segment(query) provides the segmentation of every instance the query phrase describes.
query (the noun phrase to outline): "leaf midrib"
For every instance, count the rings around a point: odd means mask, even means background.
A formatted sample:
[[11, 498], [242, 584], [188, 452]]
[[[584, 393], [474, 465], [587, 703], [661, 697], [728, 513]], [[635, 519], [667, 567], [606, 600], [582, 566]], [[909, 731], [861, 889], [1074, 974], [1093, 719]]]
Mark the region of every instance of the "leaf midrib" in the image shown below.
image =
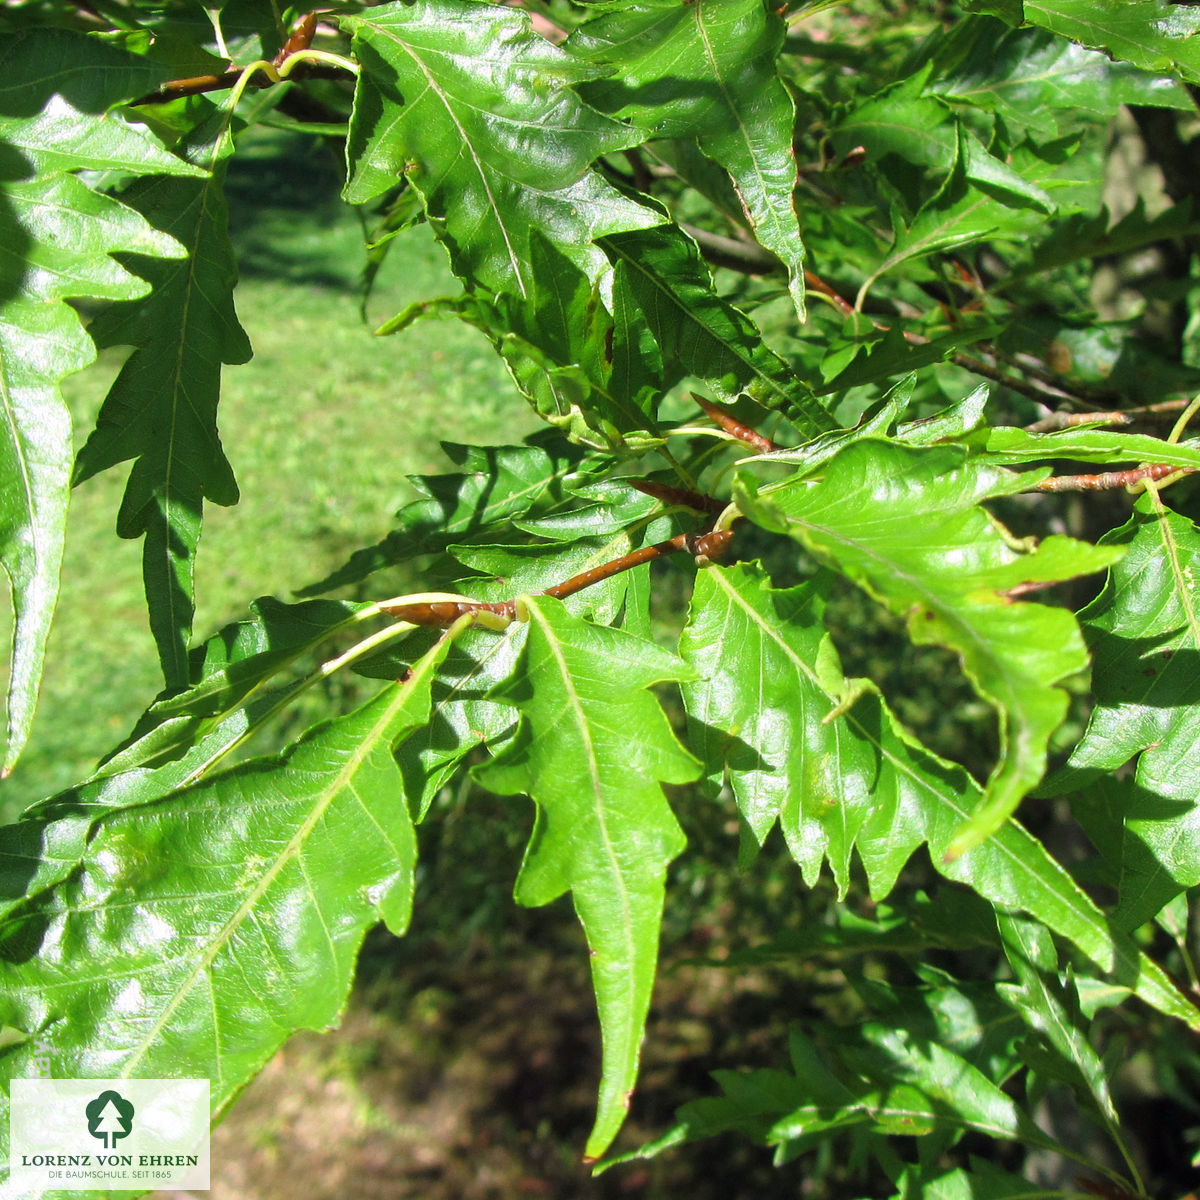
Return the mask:
[[209, 941], [208, 947], [178, 986], [157, 1019], [120, 1069], [120, 1078], [127, 1078], [149, 1050], [202, 975], [206, 975], [220, 952], [232, 939], [236, 931], [289, 863], [298, 856], [301, 848], [329, 807], [354, 778], [396, 715], [407, 702], [430, 668], [428, 656], [424, 670], [418, 669], [405, 683], [397, 685], [395, 697], [334, 777], [317, 794], [310, 813], [221, 928]]

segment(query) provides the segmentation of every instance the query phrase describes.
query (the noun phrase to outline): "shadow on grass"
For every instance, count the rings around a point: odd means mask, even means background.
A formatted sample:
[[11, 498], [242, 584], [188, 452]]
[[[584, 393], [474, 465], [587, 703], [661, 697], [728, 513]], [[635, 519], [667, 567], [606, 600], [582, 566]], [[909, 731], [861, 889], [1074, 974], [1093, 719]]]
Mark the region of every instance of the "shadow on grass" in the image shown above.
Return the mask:
[[347, 253], [363, 240], [354, 212], [340, 197], [345, 173], [332, 140], [272, 131], [262, 131], [247, 135], [248, 144], [230, 164], [226, 182], [231, 237], [238, 249], [239, 271], [243, 278], [263, 277], [341, 291], [357, 289], [366, 255]]

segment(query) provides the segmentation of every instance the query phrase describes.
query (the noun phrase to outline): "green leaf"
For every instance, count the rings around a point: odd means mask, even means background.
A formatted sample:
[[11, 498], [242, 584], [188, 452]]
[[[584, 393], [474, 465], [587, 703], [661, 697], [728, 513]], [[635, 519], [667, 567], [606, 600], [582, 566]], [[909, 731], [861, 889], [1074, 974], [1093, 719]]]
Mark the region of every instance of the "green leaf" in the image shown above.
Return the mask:
[[811, 1032], [795, 1028], [789, 1036], [790, 1070], [714, 1071], [722, 1096], [691, 1101], [679, 1111], [680, 1123], [664, 1137], [639, 1151], [637, 1157], [650, 1157], [670, 1146], [735, 1130], [765, 1144], [785, 1148], [788, 1159], [836, 1133], [856, 1130], [870, 1135], [934, 1137], [948, 1147], [968, 1131], [1057, 1151], [1062, 1149], [1033, 1123], [1001, 1088], [980, 1052], [986, 1045], [987, 1030], [981, 1027], [982, 1014], [971, 1012], [969, 999], [953, 990], [945, 1010], [966, 1009], [971, 1018], [955, 1034], [968, 1040], [961, 1046], [945, 1027], [945, 1011], [939, 1011], [937, 993], [921, 1001], [887, 1004], [888, 994], [871, 998], [884, 1003], [883, 1019], [844, 1029], [825, 1022], [811, 1022]]
[[232, 150], [228, 111], [219, 109], [187, 140], [186, 153], [212, 174], [200, 181], [168, 179], [139, 182], [122, 194], [124, 200], [188, 249], [187, 261], [170, 265], [147, 263], [141, 270], [154, 289], [148, 299], [132, 309], [110, 309], [95, 320], [92, 332], [99, 346], [131, 345], [135, 348], [112, 387], [76, 466], [77, 482], [128, 459], [135, 459], [118, 517], [117, 532], [126, 539], [144, 536], [143, 573], [151, 623], [167, 687], [187, 685], [187, 650], [194, 610], [194, 561], [201, 530], [205, 498], [221, 505], [236, 504], [239, 493], [216, 430], [222, 364], [247, 362], [252, 350], [235, 314], [232, 298], [237, 269], [228, 239], [223, 183], [225, 163]]
[[[230, 624], [191, 652], [189, 671], [190, 686], [156, 701], [141, 717], [127, 740], [102, 763], [96, 774], [109, 775], [138, 767], [155, 766], [181, 755], [198, 758], [187, 774], [188, 781], [210, 769], [218, 749], [222, 758], [265, 715], [273, 712], [283, 697], [277, 693], [279, 676], [311, 650], [375, 611], [372, 606], [321, 600], [288, 606], [269, 596], [251, 602], [249, 618]], [[305, 681], [287, 679], [283, 688], [288, 693], [301, 689]], [[203, 745], [201, 757], [188, 753]], [[241, 709], [240, 719], [230, 720]]]
[[[400, 934], [410, 919], [416, 844], [392, 747], [428, 717], [430, 680], [448, 642], [444, 639], [416, 664], [409, 680], [386, 689], [356, 712], [316, 727], [280, 757], [253, 761], [162, 799], [92, 810], [82, 857], [60, 881], [19, 901], [0, 924], [6, 978], [0, 1020], [31, 1035], [52, 1058], [56, 1077], [190, 1075], [211, 1078], [214, 1112], [221, 1114], [287, 1035], [299, 1028], [323, 1029], [336, 1022], [350, 988], [356, 951], [367, 928], [381, 918]], [[28, 822], [0, 830], [9, 886], [53, 863], [55, 822], [44, 829], [45, 848], [29, 859]], [[7, 1077], [30, 1073], [30, 1045], [11, 1049], [3, 1062]], [[152, 789], [152, 773], [139, 776], [142, 790]]]
[[575, 30], [566, 47], [583, 59], [610, 67], [615, 76], [582, 87], [583, 95], [598, 108], [632, 122], [652, 138], [697, 138], [701, 149], [729, 173], [747, 221], [762, 245], [779, 257], [788, 271], [790, 296], [799, 319], [804, 320], [804, 249], [793, 200], [798, 174], [792, 145], [795, 111], [791, 97], [776, 73], [776, 63], [785, 34], [785, 23], [759, 0], [700, 0], [684, 5], [672, 0], [637, 0], [604, 11]]
[[654, 978], [667, 864], [684, 849], [685, 838], [663, 795], [661, 783], [685, 783], [697, 777], [697, 762], [679, 746], [657, 701], [645, 689], [656, 683], [684, 677], [682, 664], [647, 641], [572, 617], [557, 600], [527, 597], [528, 639], [516, 675], [491, 695], [516, 706], [522, 717], [515, 737], [495, 760], [476, 773], [481, 784], [503, 794], [526, 792], [537, 805], [537, 817], [514, 894], [523, 905], [544, 905], [569, 891], [591, 947], [593, 979], [603, 1034], [603, 1063], [597, 1117], [584, 1153], [592, 1160], [604, 1152], [623, 1123], [636, 1077], [641, 1041]]
[[1061, 36], [1153, 72], [1168, 72], [1190, 82], [1200, 81], [1200, 13], [1187, 6], [1162, 0], [1023, 0], [1023, 18], [1025, 22], [1043, 27]]
[[[1200, 883], [1200, 730], [1193, 716], [1200, 692], [1200, 532], [1191, 521], [1143, 496], [1129, 521], [1103, 542], [1127, 548], [1125, 556], [1111, 570], [1103, 593], [1080, 614], [1093, 659], [1095, 705], [1085, 733], [1062, 771], [1046, 784], [1048, 793], [1081, 792], [1077, 810], [1083, 824], [1114, 866], [1120, 899], [1112, 918], [1119, 928], [1130, 929], [1146, 922], [1179, 893]], [[1136, 759], [1133, 777], [1119, 770]]]
[[1111, 1097], [1105, 1065], [1089, 1041], [1078, 998], [1059, 977], [1058, 954], [1049, 932], [1036, 922], [999, 911], [997, 920], [1005, 952], [1017, 982], [997, 984], [997, 992], [1035, 1033], [1038, 1042], [1027, 1051], [1027, 1061], [1037, 1069], [1065, 1080], [1115, 1137], [1120, 1140], [1118, 1116]]
[[1074, 618], [1064, 610], [1012, 600], [1005, 591], [1028, 581], [1058, 580], [1098, 570], [1115, 560], [1114, 551], [1051, 535], [1034, 550], [1019, 549], [1003, 536], [981, 506], [985, 500], [1011, 494], [1025, 485], [1018, 475], [968, 461], [963, 447], [938, 446], [919, 449], [866, 441], [855, 443], [826, 464], [820, 480], [793, 479], [754, 495], [743, 486], [736, 494], [740, 510], [764, 527], [793, 536], [821, 561], [838, 570], [904, 619], [915, 644], [942, 644], [959, 653], [972, 686], [997, 710], [1000, 724], [1000, 758], [989, 779], [983, 804], [948, 850], [953, 855], [977, 844], [998, 829], [1044, 772], [1049, 737], [1065, 715], [1069, 696], [1055, 684], [1087, 668], [1086, 650]]
[[594, 69], [531, 32], [529, 15], [500, 6], [456, 0], [420, 0], [377, 6], [360, 15], [341, 16], [340, 24], [354, 35], [353, 50], [362, 65], [347, 146], [349, 177], [344, 196], [352, 203], [363, 203], [405, 179], [420, 193], [433, 227], [449, 250], [455, 272], [471, 285], [528, 296], [534, 277], [529, 255], [529, 231], [540, 230], [592, 280], [607, 269], [604, 258], [591, 243], [600, 235], [658, 224], [662, 217], [626, 198], [589, 168], [597, 156], [632, 145], [639, 136], [628, 127], [587, 107], [570, 86], [595, 75]]
[[[613, 453], [637, 452], [663, 443], [655, 428], [656, 404], [666, 384], [662, 379], [631, 379], [627, 367], [641, 356], [641, 329], [630, 329], [627, 321], [614, 322], [600, 300], [601, 284], [592, 281], [536, 229], [528, 239], [532, 277], [527, 295], [505, 294], [490, 298], [483, 293], [412, 305], [378, 331], [384, 334], [397, 332], [422, 316], [454, 316], [482, 329], [506, 363], [513, 381], [543, 419], [565, 432], [574, 441]], [[627, 364], [623, 371], [614, 371], [614, 360]], [[635, 346], [625, 344], [632, 336]]]
[[1013, 1174], [984, 1159], [972, 1157], [969, 1168], [948, 1169], [940, 1165], [908, 1165], [896, 1183], [895, 1200], [1061, 1200], [1066, 1195], [1059, 1187], [1034, 1185], [1024, 1177]]
[[809, 437], [835, 428], [834, 422], [785, 362], [769, 349], [748, 317], [716, 294], [707, 270], [694, 243], [675, 227], [663, 227], [602, 238], [600, 244], [616, 266], [616, 292], [628, 291], [635, 298], [666, 362], [706, 381], [722, 399], [734, 400], [743, 390], [761, 405], [783, 411]]
[[990, 461], [999, 464], [1016, 464], [1057, 459], [1064, 459], [1103, 464], [1136, 463], [1162, 463], [1179, 467], [1200, 468], [1200, 443], [1173, 444], [1151, 436], [1077, 427], [1045, 433], [1031, 433], [1015, 427], [999, 427], [978, 431], [967, 443], [983, 445]]
[[1118, 221], [1112, 222], [1107, 208], [1098, 213], [1075, 214], [1055, 228], [1052, 235], [1033, 245], [1027, 264], [1017, 267], [1017, 278], [1043, 273], [1080, 260], [1123, 255], [1156, 243], [1200, 235], [1200, 222], [1193, 217], [1191, 197], [1153, 217], [1147, 217], [1144, 200], [1139, 197], [1133, 209]]
[[[988, 238], [1002, 240], [1023, 237], [1043, 222], [996, 195], [997, 187], [978, 186], [995, 182], [971, 171], [972, 152], [979, 159], [980, 149], [960, 131], [957, 148], [949, 174], [940, 189], [918, 212], [907, 226], [893, 218], [897, 225], [892, 246], [883, 260], [871, 273], [861, 287], [856, 305], [859, 309], [874, 281], [899, 266], [935, 253]], [[1026, 192], [1017, 194], [1015, 198], [1045, 213], [1054, 211], [1054, 201], [1042, 187], [1022, 180]], [[1015, 188], [1004, 186], [1011, 199]], [[995, 162], [984, 155], [981, 160]]]
[[881, 338], [869, 344], [817, 391], [820, 396], [843, 392], [849, 389], [915, 371], [946, 360], [963, 348], [989, 339], [1005, 327], [986, 321], [968, 321], [951, 333], [921, 341], [910, 341], [900, 328], [892, 328]]
[[579, 463], [579, 452], [556, 435], [531, 437], [524, 445], [472, 446], [441, 442], [442, 451], [463, 470], [440, 475], [407, 477], [423, 498], [410, 502], [395, 515], [399, 526], [377, 544], [354, 552], [345, 565], [320, 582], [300, 590], [302, 597], [357, 583], [374, 572], [424, 554], [435, 553], [478, 532], [498, 527], [518, 516], [555, 508], [564, 499], [564, 479]]
[[5, 81], [0, 96], [0, 140], [19, 151], [16, 156], [6, 149], [2, 172], [4, 179], [28, 178], [84, 169], [125, 171], [136, 175], [161, 174], [200, 176], [204, 170], [169, 153], [143, 125], [134, 123], [113, 107], [149, 92], [165, 77], [163, 67], [81, 34], [62, 30], [37, 30], [6, 40], [0, 55], [0, 77]]
[[916, 374], [908, 374], [891, 388], [880, 401], [868, 407], [854, 427], [825, 433], [798, 447], [768, 452], [748, 460], [794, 464], [809, 472], [855, 441], [865, 438], [887, 437], [911, 403], [916, 379]]
[[1108, 930], [1104, 916], [1039, 841], [1010, 819], [986, 840], [952, 860], [946, 856], [955, 836], [981, 799], [980, 788], [966, 772], [933, 756], [902, 728], [868, 681], [844, 679], [836, 651], [822, 629], [823, 598], [818, 587], [772, 590], [758, 567], [710, 567], [700, 573], [680, 651], [700, 678], [683, 684], [691, 744], [716, 780], [727, 766], [739, 810], [758, 838], [765, 838], [777, 816], [808, 883], [812, 881], [827, 855], [840, 891], [846, 891], [851, 851], [858, 852], [873, 900], [885, 898], [916, 848], [927, 841], [933, 866], [946, 877], [967, 885], [992, 904], [1025, 911], [1074, 944], [1102, 969], [1138, 991], [1144, 1001], [1200, 1029], [1200, 1012], [1177, 991], [1162, 971], [1127, 939]]
[[1091, 122], [1112, 120], [1121, 105], [1134, 104], [1185, 109], [1191, 105], [1186, 92], [1177, 81], [1148, 73], [1038, 28], [1008, 30], [992, 21], [980, 20], [972, 25], [973, 42], [967, 55], [956, 64], [953, 71], [931, 83], [929, 88], [941, 97], [978, 106], [1001, 115], [1009, 130], [1029, 132], [1049, 139], [1067, 131], [1083, 118]]
[[148, 286], [110, 257], [122, 251], [175, 259], [183, 251], [172, 238], [156, 230], [126, 204], [92, 190], [65, 169], [118, 167], [127, 173], [193, 175], [201, 172], [163, 149], [151, 136], [109, 109], [133, 91], [151, 85], [157, 75], [131, 57], [78, 35], [43, 31], [9, 40], [0, 55], [5, 83], [0, 109], [0, 323], [0, 559], [12, 589], [15, 619], [3, 774], [13, 768], [30, 732], [58, 588], [71, 477], [72, 440], [69, 415], [58, 390], [61, 379], [93, 362], [96, 351], [69, 299], [129, 300], [144, 295]]

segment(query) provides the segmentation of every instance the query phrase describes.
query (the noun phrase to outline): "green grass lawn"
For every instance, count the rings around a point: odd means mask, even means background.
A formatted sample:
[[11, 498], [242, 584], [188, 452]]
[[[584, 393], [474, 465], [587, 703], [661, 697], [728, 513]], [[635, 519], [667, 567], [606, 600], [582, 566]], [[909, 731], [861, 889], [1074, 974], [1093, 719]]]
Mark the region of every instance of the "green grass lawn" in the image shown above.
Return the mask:
[[[337, 567], [352, 549], [386, 534], [394, 509], [413, 496], [405, 474], [447, 468], [438, 439], [477, 441], [522, 437], [536, 424], [484, 337], [455, 321], [417, 326], [394, 338], [374, 338], [371, 329], [413, 299], [458, 291], [443, 254], [425, 226], [399, 235], [380, 274], [364, 324], [359, 314], [363, 235], [357, 216], [338, 197], [339, 175], [331, 150], [311, 138], [253, 131], [244, 137], [228, 183], [232, 233], [242, 269], [236, 305], [256, 352], [250, 364], [227, 369], [219, 422], [223, 443], [239, 480], [243, 501], [233, 510], [209, 506], [197, 567], [197, 639], [242, 614], [249, 599], [268, 593], [283, 596]], [[0, 820], [12, 820], [26, 804], [80, 780], [124, 734], [161, 685], [141, 591], [140, 542], [120, 542], [113, 531], [128, 468], [121, 466], [80, 486], [73, 497], [62, 592], [32, 742], [12, 777], [0, 786]], [[79, 441], [85, 437], [123, 357], [115, 352], [65, 386]]]

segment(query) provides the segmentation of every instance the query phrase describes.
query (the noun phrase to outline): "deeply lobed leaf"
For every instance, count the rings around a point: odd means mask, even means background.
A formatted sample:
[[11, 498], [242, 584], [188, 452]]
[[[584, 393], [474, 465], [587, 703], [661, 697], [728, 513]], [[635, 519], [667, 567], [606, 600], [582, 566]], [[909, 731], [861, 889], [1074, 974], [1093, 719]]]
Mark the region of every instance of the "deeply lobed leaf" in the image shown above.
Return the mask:
[[11, 771], [30, 731], [59, 583], [73, 455], [69, 416], [58, 390], [61, 379], [93, 362], [95, 349], [69, 299], [127, 300], [145, 295], [148, 286], [110, 257], [121, 251], [172, 259], [183, 253], [176, 239], [153, 228], [129, 205], [91, 189], [69, 171], [118, 169], [132, 175], [198, 176], [203, 172], [166, 151], [153, 137], [110, 109], [133, 89], [149, 87], [157, 78], [157, 69], [113, 48], [64, 32], [41, 31], [7, 41], [0, 59], [0, 245], [0, 558], [14, 595], [15, 631], [8, 695], [8, 735], [3, 771]]
[[390, 686], [354, 713], [322, 724], [277, 758], [249, 762], [201, 784], [154, 799], [154, 773], [117, 776], [108, 787], [126, 785], [123, 803], [84, 810], [86, 818], [17, 824], [3, 829], [0, 860], [8, 910], [0, 924], [0, 946], [6, 981], [0, 1020], [33, 1039], [8, 1051], [4, 1070], [11, 1075], [27, 1070], [29, 1054], [50, 1052], [62, 1073], [80, 1077], [192, 1075], [211, 1078], [214, 1110], [220, 1114], [291, 1030], [322, 1029], [336, 1021], [347, 996], [359, 943], [367, 928], [382, 917], [397, 934], [407, 928], [412, 898], [415, 837], [392, 748], [428, 719], [430, 682], [449, 641], [445, 638], [417, 663], [408, 681]]
[[[1047, 785], [1051, 793], [1077, 791], [1076, 813], [1104, 855], [1120, 898], [1112, 919], [1122, 928], [1132, 929], [1152, 918], [1169, 900], [1200, 883], [1200, 732], [1192, 715], [1200, 697], [1200, 532], [1190, 520], [1143, 496], [1129, 521], [1103, 541], [1126, 549], [1124, 557], [1111, 570], [1104, 591], [1080, 616], [1093, 655], [1096, 703], [1085, 732], [1063, 769]], [[1120, 770], [1131, 762], [1136, 765], [1132, 775]]]
[[1058, 580], [1097, 570], [1115, 560], [1115, 552], [1055, 536], [1033, 549], [1004, 538], [982, 508], [982, 501], [1019, 490], [1024, 482], [1014, 474], [969, 460], [962, 447], [905, 448], [889, 443], [859, 441], [825, 465], [819, 478], [796, 477], [756, 494], [743, 485], [738, 501], [740, 509], [762, 526], [791, 535], [825, 563], [838, 570], [906, 620], [909, 636], [918, 644], [938, 643], [958, 652], [973, 686], [997, 711], [1000, 721], [1000, 758], [989, 779], [982, 806], [948, 849], [952, 856], [978, 843], [996, 830], [1043, 774], [1049, 737], [1066, 713], [1068, 695], [1056, 684], [1087, 667], [1086, 651], [1076, 623], [1067, 611], [1015, 600], [1006, 591], [1026, 583]]
[[539, 229], [592, 279], [607, 266], [592, 241], [600, 235], [658, 224], [660, 215], [631, 201], [589, 169], [597, 156], [633, 144], [638, 135], [626, 126], [587, 107], [570, 86], [594, 75], [594, 70], [531, 32], [528, 15], [508, 8], [456, 0], [418, 0], [414, 4], [390, 3], [339, 20], [354, 35], [353, 50], [362, 64], [347, 149], [349, 169], [346, 199], [361, 204], [406, 177], [422, 196], [428, 216], [449, 251], [455, 271], [470, 283], [527, 296], [534, 280], [529, 247], [530, 230]]
[[777, 255], [786, 268], [794, 307], [799, 319], [804, 320], [804, 248], [793, 198], [798, 179], [793, 143], [795, 112], [791, 97], [777, 75], [776, 61], [784, 38], [784, 22], [758, 0], [698, 0], [684, 6], [672, 0], [639, 0], [609, 7], [576, 29], [566, 47], [583, 59], [608, 66], [614, 76], [584, 86], [584, 96], [599, 108], [634, 122], [649, 138], [698, 138], [700, 147], [729, 173], [747, 221], [762, 245]]
[[655, 973], [667, 864], [684, 849], [685, 838], [662, 793], [662, 783], [685, 783], [697, 777], [698, 765], [676, 740], [659, 705], [645, 688], [685, 674], [679, 661], [642, 639], [570, 616], [556, 600], [525, 597], [530, 630], [516, 674], [490, 696], [516, 706], [522, 717], [515, 737], [494, 761], [475, 774], [484, 787], [503, 793], [526, 792], [537, 804], [537, 816], [514, 892], [519, 903], [543, 906], [569, 891], [591, 948], [593, 978], [603, 1035], [603, 1064], [596, 1120], [584, 1153], [593, 1160], [607, 1149], [624, 1119], [637, 1071], [642, 1035]]
[[237, 271], [227, 232], [227, 210], [223, 194], [224, 168], [233, 149], [228, 108], [216, 110], [188, 139], [185, 148], [191, 160], [203, 166], [205, 178], [198, 180], [163, 179], [134, 184], [124, 199], [187, 249], [186, 261], [166, 267], [151, 263], [142, 268], [153, 290], [148, 300], [132, 309], [110, 309], [95, 321], [92, 332], [99, 345], [133, 345], [135, 349], [110, 389], [94, 430], [77, 458], [77, 482], [131, 458], [135, 460], [118, 517], [117, 532], [125, 538], [144, 537], [143, 574], [151, 625], [167, 687], [187, 685], [187, 652], [194, 610], [194, 566], [206, 499], [228, 506], [238, 502], [237, 485], [219, 439], [216, 422], [222, 364], [247, 362], [253, 352], [234, 312], [232, 295]]

